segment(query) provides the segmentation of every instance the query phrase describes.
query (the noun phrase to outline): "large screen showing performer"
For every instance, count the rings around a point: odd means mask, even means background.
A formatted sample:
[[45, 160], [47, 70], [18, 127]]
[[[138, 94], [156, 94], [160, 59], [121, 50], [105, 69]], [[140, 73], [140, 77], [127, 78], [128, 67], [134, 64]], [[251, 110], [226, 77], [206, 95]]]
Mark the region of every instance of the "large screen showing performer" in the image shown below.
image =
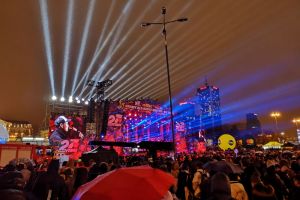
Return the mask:
[[67, 154], [77, 157], [83, 152], [90, 150], [89, 146], [87, 145], [90, 139], [89, 136], [85, 134], [85, 119], [81, 116], [66, 116], [59, 114], [52, 114], [50, 118], [49, 127], [49, 143], [54, 149]]

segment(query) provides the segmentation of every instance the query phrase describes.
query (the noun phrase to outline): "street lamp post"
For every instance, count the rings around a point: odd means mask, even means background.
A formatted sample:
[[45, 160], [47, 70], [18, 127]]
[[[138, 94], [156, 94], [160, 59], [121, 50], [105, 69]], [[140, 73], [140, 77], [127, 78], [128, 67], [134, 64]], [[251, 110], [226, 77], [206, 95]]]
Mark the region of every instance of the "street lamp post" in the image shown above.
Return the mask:
[[294, 123], [295, 123], [296, 127], [296, 136], [298, 137], [296, 137], [299, 143], [300, 141], [300, 130], [298, 126], [298, 123], [300, 123], [300, 118], [295, 118], [291, 121]]
[[298, 131], [298, 123], [300, 123], [300, 118], [296, 119], [295, 117], [292, 121], [294, 123], [295, 123], [297, 129]]
[[278, 112], [273, 112], [269, 115], [274, 118], [276, 127], [276, 132], [279, 133], [278, 122], [278, 117], [279, 117], [282, 115]]
[[184, 22], [188, 20], [187, 18], [180, 18], [175, 20], [167, 21], [166, 20], [166, 8], [164, 7], [162, 7], [161, 13], [163, 16], [163, 21], [161, 22], [145, 22], [141, 24], [142, 27], [146, 27], [152, 25], [162, 25], [163, 27], [162, 33], [164, 37], [165, 54], [166, 58], [167, 77], [168, 83], [168, 90], [170, 109], [171, 128], [173, 144], [173, 150], [175, 154], [176, 152], [176, 145], [174, 129], [174, 120], [173, 111], [172, 96], [171, 83], [170, 79], [169, 60], [168, 55], [167, 36], [166, 25], [170, 23], [177, 22]]
[[280, 135], [279, 129], [278, 126], [278, 117], [282, 116], [281, 115], [281, 113], [279, 112], [273, 112], [269, 115], [274, 118], [275, 122], [275, 126], [276, 130], [275, 136], [277, 136], [279, 141], [281, 140]]

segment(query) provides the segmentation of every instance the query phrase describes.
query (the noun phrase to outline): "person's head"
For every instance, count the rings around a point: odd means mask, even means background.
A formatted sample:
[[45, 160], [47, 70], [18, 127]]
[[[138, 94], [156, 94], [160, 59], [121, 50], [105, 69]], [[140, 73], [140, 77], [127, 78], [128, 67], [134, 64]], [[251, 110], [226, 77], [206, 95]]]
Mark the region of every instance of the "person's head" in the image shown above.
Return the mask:
[[15, 189], [3, 189], [5, 190], [0, 190], [0, 193], [1, 199], [8, 199], [21, 200], [25, 200], [27, 199], [26, 196], [23, 191]]
[[280, 163], [280, 170], [283, 172], [287, 172], [289, 169], [289, 164], [287, 160], [281, 160]]
[[59, 166], [59, 160], [51, 160], [51, 161], [48, 166], [47, 172], [53, 174], [58, 174]]
[[250, 178], [252, 187], [254, 187], [256, 184], [261, 182], [261, 175], [259, 171], [255, 170], [251, 176]]
[[63, 172], [66, 177], [66, 178], [71, 177], [73, 176], [73, 172], [71, 168], [66, 168], [64, 172]]
[[100, 173], [102, 174], [107, 172], [108, 170], [108, 164], [105, 162], [101, 162], [99, 166]]
[[68, 163], [68, 161], [63, 161], [62, 165], [63, 167], [67, 167]]
[[25, 185], [25, 181], [24, 180], [21, 172], [15, 171], [9, 171], [0, 176], [0, 190], [5, 189], [14, 189], [21, 190], [23, 189]]
[[300, 176], [298, 173], [294, 178], [293, 180], [295, 187], [300, 188]]
[[300, 155], [299, 157], [298, 155], [297, 160], [298, 165], [300, 165]]
[[69, 125], [70, 119], [67, 119], [67, 118], [63, 116], [59, 116], [55, 121], [55, 125], [56, 127], [61, 129], [65, 131], [66, 133], [69, 129]]
[[221, 172], [218, 172], [212, 176], [211, 181], [211, 193], [213, 194], [215, 193], [227, 195], [231, 195], [231, 192], [230, 183], [229, 179], [227, 175]]

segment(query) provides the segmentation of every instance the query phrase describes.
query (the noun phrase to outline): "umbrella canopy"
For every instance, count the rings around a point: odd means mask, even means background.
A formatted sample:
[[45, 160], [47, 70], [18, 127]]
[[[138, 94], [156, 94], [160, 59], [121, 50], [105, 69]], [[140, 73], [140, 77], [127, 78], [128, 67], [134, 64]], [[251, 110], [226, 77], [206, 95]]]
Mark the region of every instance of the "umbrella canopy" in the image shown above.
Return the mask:
[[255, 154], [263, 154], [265, 152], [260, 151], [256, 151]]
[[243, 172], [243, 171], [240, 166], [237, 165], [233, 163], [226, 161], [212, 161], [205, 164], [204, 164], [203, 168], [208, 170], [209, 171], [219, 172], [223, 172], [227, 174], [239, 174]]
[[291, 142], [288, 142], [284, 144], [283, 143], [282, 147], [295, 147], [296, 145], [295, 144]]
[[102, 200], [130, 200], [141, 200], [139, 199], [148, 200], [158, 200], [162, 199], [167, 192], [170, 186], [176, 182], [173, 176], [162, 171], [158, 169], [154, 169], [148, 166], [142, 166], [138, 167], [123, 168], [118, 169], [99, 176], [92, 181], [78, 188], [72, 199], [75, 200], [101, 199]]

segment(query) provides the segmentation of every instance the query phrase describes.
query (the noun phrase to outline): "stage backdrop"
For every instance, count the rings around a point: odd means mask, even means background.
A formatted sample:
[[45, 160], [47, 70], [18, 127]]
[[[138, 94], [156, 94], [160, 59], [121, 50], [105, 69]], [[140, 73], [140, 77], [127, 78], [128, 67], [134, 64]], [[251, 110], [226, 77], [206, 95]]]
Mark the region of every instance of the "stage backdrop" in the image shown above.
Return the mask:
[[171, 141], [172, 137], [170, 137], [170, 126], [168, 118], [168, 112], [161, 108], [160, 104], [155, 103], [151, 103], [148, 101], [123, 101], [119, 101], [111, 102], [109, 112], [108, 127], [104, 141], [120, 141], [129, 142], [152, 141]]

